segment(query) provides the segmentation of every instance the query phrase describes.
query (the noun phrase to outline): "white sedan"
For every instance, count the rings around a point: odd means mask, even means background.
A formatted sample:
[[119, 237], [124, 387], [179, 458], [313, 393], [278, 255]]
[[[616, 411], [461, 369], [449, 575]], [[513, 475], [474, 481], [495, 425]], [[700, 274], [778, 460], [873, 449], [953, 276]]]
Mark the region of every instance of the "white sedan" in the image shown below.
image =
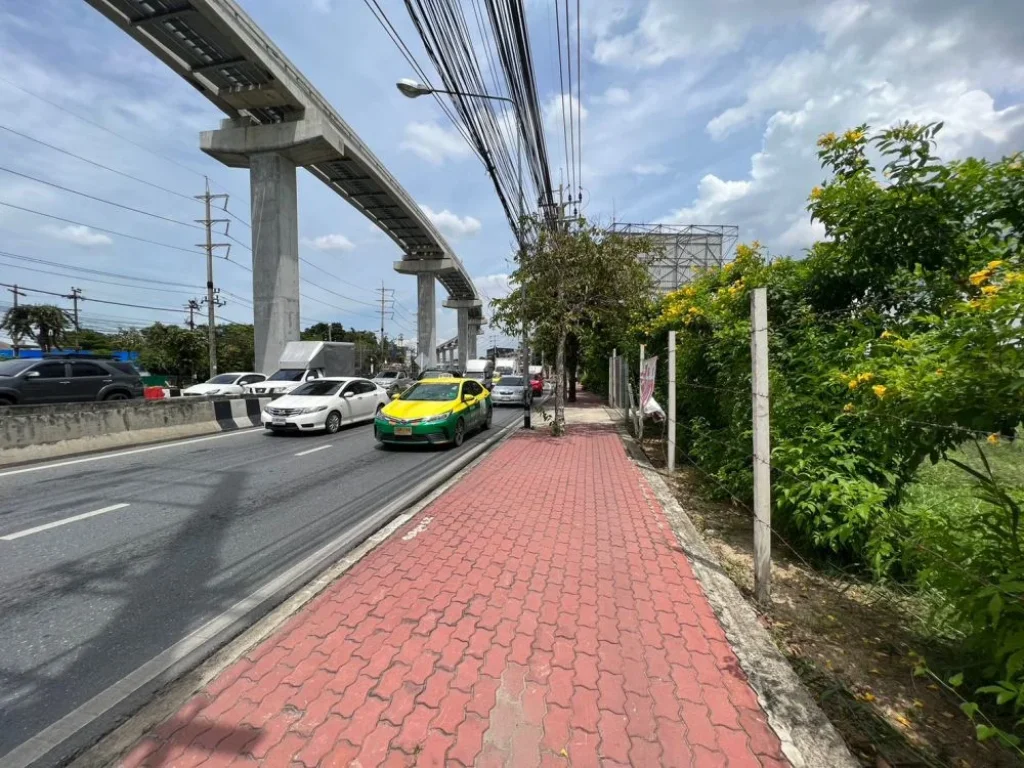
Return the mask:
[[324, 430], [332, 434], [337, 432], [343, 424], [373, 421], [378, 410], [391, 401], [386, 391], [369, 380], [358, 378], [322, 378], [304, 383], [287, 394], [270, 402], [263, 410], [261, 418], [265, 428], [274, 431], [307, 431]]
[[215, 376], [203, 383], [196, 384], [181, 391], [184, 396], [240, 395], [244, 393], [245, 386], [263, 381], [267, 378], [265, 374], [250, 372], [234, 372], [220, 374]]

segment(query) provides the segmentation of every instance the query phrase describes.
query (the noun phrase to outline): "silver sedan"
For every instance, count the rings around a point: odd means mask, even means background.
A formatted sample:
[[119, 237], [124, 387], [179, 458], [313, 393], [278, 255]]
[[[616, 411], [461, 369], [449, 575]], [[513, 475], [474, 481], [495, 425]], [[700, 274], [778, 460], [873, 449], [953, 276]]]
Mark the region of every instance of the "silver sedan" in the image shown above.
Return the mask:
[[532, 388], [524, 383], [523, 377], [518, 376], [502, 376], [491, 391], [491, 397], [493, 405], [511, 405], [522, 406], [532, 401]]

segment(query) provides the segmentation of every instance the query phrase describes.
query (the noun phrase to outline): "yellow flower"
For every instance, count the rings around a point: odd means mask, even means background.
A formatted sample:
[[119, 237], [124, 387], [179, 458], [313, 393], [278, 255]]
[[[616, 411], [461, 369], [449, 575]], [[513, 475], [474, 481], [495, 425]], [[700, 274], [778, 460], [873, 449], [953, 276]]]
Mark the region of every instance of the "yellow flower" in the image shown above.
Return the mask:
[[848, 141], [853, 142], [858, 142], [864, 138], [864, 132], [859, 130], [849, 130], [844, 134], [844, 138]]
[[1001, 287], [997, 285], [988, 285], [981, 288], [982, 293], [989, 296], [997, 294], [1001, 289]]
[[988, 263], [987, 269], [993, 271], [1005, 265], [1006, 262], [1002, 260], [995, 260]]
[[888, 330], [884, 330], [881, 334], [880, 338], [885, 339], [890, 338], [895, 336], [897, 335]]
[[810, 191], [810, 198], [813, 200], [817, 200], [822, 197], [823, 191], [820, 187], [816, 186]]
[[836, 135], [834, 132], [830, 132], [825, 134], [819, 138], [817, 143], [819, 147], [827, 148], [834, 144], [836, 140]]
[[974, 273], [969, 276], [969, 280], [973, 285], [978, 286], [982, 285], [984, 283], [988, 282], [992, 275], [992, 271], [988, 269], [984, 269]]
[[998, 445], [1000, 442], [1000, 437], [998, 433], [991, 433], [987, 438], [987, 443], [994, 445]]
[[726, 273], [727, 272], [731, 271], [735, 266], [734, 262], [727, 262], [724, 266], [723, 264], [723, 269]]
[[942, 377], [944, 374], [944, 369], [938, 368], [940, 369], [936, 369], [935, 374], [938, 377]]
[[887, 391], [887, 387], [883, 385], [876, 385], [872, 387], [872, 390], [876, 396], [880, 399], [884, 397]]
[[875, 377], [873, 373], [869, 372], [865, 372], [860, 374], [859, 374], [857, 378], [860, 383], [866, 383], [874, 380]]
[[857, 389], [859, 385], [859, 381], [856, 379], [851, 379], [848, 384], [849, 390], [853, 390]]
[[854, 412], [855, 406], [851, 403], [846, 403], [843, 408], [843, 412], [849, 414]]

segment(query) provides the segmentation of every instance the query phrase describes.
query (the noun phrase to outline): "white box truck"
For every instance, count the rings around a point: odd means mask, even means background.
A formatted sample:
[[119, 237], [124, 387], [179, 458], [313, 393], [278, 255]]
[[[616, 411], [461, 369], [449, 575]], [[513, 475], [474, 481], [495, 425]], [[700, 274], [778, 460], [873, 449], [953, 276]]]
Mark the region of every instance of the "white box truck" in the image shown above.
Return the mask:
[[494, 365], [492, 361], [488, 359], [471, 359], [466, 362], [465, 378], [472, 378], [478, 381], [489, 390], [493, 385], [494, 369]]
[[518, 360], [515, 358], [497, 358], [494, 363], [494, 369], [495, 375], [514, 375], [518, 369]]
[[349, 342], [293, 341], [287, 343], [278, 363], [278, 369], [263, 382], [247, 386], [246, 394], [279, 396], [287, 393], [304, 382], [312, 379], [328, 377], [345, 377], [354, 376], [354, 344]]

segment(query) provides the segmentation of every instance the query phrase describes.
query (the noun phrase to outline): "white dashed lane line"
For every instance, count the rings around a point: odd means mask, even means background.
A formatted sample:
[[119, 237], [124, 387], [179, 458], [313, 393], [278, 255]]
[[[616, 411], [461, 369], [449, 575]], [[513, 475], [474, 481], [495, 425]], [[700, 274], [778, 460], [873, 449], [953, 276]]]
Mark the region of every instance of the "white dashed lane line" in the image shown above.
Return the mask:
[[75, 522], [81, 520], [93, 517], [128, 507], [129, 503], [120, 503], [97, 510], [72, 516], [67, 518], [27, 529], [14, 533], [0, 536], [0, 540], [7, 541], [11, 541]]

